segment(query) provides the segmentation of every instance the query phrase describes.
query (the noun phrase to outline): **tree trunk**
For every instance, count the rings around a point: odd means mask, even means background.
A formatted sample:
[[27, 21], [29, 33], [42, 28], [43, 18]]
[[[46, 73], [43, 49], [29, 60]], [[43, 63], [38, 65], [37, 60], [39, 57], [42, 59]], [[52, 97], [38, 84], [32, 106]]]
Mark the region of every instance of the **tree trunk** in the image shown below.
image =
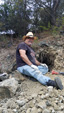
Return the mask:
[[57, 24], [56, 23], [56, 12], [58, 7], [60, 3], [60, 0], [53, 0], [53, 6], [51, 14], [52, 14], [51, 23], [53, 25]]

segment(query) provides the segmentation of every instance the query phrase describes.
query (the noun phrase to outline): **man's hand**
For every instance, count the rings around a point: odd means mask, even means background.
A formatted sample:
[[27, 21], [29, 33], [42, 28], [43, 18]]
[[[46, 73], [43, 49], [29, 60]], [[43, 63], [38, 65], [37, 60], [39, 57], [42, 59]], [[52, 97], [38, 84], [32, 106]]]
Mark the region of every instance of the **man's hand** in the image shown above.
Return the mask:
[[37, 75], [40, 74], [42, 74], [38, 68], [38, 67], [32, 64], [31, 66], [35, 71]]
[[37, 66], [32, 64], [31, 67], [36, 70], [39, 68]]
[[45, 64], [43, 63], [39, 64], [44, 67], [48, 67], [47, 68], [49, 67]]

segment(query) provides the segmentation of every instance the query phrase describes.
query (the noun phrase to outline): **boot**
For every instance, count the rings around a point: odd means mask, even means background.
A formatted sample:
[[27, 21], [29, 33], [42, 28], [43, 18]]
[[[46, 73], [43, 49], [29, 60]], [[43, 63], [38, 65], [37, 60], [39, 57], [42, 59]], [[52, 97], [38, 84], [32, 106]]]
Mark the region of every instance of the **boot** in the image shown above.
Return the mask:
[[58, 89], [62, 90], [63, 88], [62, 82], [60, 78], [58, 77], [56, 77], [54, 81], [55, 81], [57, 89]]
[[55, 89], [59, 89], [62, 90], [63, 88], [62, 82], [61, 81], [59, 77], [56, 77], [54, 81], [53, 80], [49, 80], [47, 83], [47, 86], [52, 86], [57, 88]]

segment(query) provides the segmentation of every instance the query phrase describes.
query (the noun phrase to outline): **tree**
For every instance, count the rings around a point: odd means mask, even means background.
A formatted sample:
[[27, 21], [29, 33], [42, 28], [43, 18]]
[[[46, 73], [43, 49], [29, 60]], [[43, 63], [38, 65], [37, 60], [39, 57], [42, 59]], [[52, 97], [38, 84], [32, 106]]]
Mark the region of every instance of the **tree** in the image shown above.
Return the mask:
[[0, 5], [0, 26], [1, 26], [0, 28], [1, 30], [6, 29], [4, 30], [11, 29], [12, 29], [20, 35], [22, 35], [26, 34], [26, 33], [29, 29], [30, 24], [33, 28], [34, 29], [36, 30], [37, 29], [41, 26], [41, 28], [44, 27], [49, 27], [47, 26], [51, 25], [49, 26], [54, 25], [52, 26], [56, 25], [56, 19], [60, 17], [58, 16], [62, 17], [62, 14], [64, 10], [64, 0], [4, 0], [4, 4], [2, 5]]
[[29, 22], [30, 22], [29, 16], [29, 12], [27, 8], [27, 2], [28, 4], [27, 0], [12, 0], [8, 1], [10, 0], [5, 0], [4, 4], [5, 5], [1, 6], [3, 10], [1, 11], [6, 13], [1, 13], [2, 15], [0, 19], [0, 21], [4, 23], [6, 25], [4, 26], [6, 30], [8, 29], [12, 29], [20, 35], [22, 34], [22, 35], [27, 32]]

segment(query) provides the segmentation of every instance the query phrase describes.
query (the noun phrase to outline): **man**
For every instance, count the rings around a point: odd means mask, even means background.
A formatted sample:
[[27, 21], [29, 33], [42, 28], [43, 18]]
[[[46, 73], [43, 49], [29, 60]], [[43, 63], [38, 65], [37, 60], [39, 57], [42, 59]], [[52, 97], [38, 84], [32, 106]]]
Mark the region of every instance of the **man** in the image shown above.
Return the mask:
[[35, 38], [32, 32], [28, 32], [26, 35], [26, 36], [23, 37], [23, 41], [25, 42], [20, 43], [17, 48], [16, 53], [17, 68], [17, 70], [21, 73], [26, 75], [29, 76], [33, 77], [37, 80], [42, 84], [44, 85], [56, 87], [58, 89], [62, 90], [63, 88], [62, 82], [61, 82], [60, 78], [56, 77], [54, 81], [49, 78], [49, 77], [43, 75], [46, 74], [48, 71], [48, 66], [45, 64], [40, 63], [36, 58], [35, 55], [35, 53], [31, 47], [32, 44], [35, 39]]

